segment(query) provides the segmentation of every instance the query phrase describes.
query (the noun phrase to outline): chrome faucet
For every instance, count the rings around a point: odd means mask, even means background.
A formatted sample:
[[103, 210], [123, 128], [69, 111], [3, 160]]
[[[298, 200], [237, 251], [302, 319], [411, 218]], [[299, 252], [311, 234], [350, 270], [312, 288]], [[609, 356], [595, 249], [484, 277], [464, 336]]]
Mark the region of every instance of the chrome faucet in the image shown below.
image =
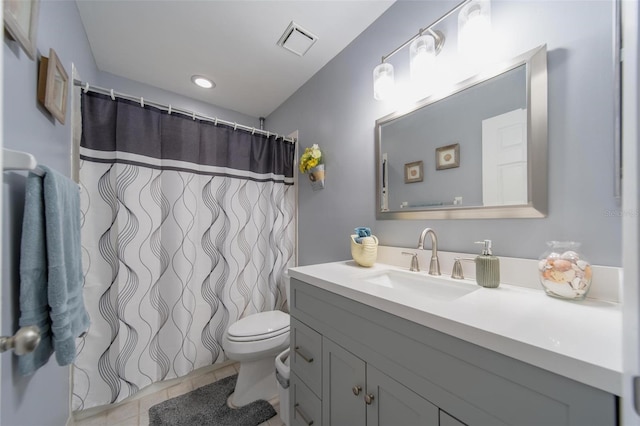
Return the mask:
[[425, 228], [422, 232], [419, 239], [418, 245], [418, 249], [424, 249], [424, 240], [428, 233], [431, 237], [432, 249], [432, 253], [428, 275], [441, 275], [440, 270], [439, 260], [437, 254], [437, 238], [435, 233], [433, 229], [429, 228]]

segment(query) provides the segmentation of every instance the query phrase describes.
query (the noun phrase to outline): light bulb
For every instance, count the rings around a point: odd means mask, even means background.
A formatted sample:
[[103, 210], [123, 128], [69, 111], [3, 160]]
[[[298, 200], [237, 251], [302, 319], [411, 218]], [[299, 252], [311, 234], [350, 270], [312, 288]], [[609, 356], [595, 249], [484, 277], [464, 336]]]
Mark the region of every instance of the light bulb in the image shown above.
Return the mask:
[[487, 0], [474, 0], [462, 8], [459, 15], [458, 22], [458, 43], [459, 53], [469, 61], [478, 64], [483, 62], [488, 56], [491, 43], [491, 35], [490, 2]]
[[410, 69], [412, 82], [418, 86], [423, 87], [427, 85], [430, 79], [430, 75], [432, 72], [435, 65], [435, 59], [436, 55], [435, 48], [435, 40], [433, 36], [429, 35], [422, 35], [414, 40], [410, 46]]
[[394, 71], [393, 66], [389, 63], [385, 63], [383, 62], [374, 68], [373, 72], [374, 86], [374, 98], [377, 100], [383, 100], [389, 97], [393, 92], [395, 83], [394, 80]]

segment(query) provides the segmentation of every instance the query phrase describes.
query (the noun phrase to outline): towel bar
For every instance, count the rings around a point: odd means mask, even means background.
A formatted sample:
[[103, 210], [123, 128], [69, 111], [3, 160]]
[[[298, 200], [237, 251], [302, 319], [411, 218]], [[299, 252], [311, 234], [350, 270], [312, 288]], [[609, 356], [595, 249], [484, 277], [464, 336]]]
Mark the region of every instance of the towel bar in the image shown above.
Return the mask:
[[3, 151], [3, 171], [20, 170], [27, 170], [42, 177], [44, 174], [43, 170], [39, 167], [35, 158], [32, 154], [20, 151], [17, 151], [4, 148]]

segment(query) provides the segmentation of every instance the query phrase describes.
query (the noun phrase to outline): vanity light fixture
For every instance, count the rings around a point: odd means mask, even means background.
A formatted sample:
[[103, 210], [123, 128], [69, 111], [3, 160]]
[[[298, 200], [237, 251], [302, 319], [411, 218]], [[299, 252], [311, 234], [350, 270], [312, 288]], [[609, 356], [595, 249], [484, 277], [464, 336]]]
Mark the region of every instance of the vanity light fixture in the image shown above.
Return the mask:
[[387, 60], [406, 46], [410, 46], [410, 60], [411, 78], [417, 85], [424, 86], [429, 80], [429, 72], [434, 68], [435, 58], [440, 52], [444, 44], [445, 38], [444, 34], [440, 31], [432, 29], [438, 24], [451, 15], [459, 11], [458, 26], [459, 49], [465, 49], [461, 53], [473, 56], [483, 55], [487, 51], [484, 47], [488, 44], [486, 36], [490, 29], [490, 0], [465, 0], [428, 26], [419, 30], [417, 34], [388, 54], [382, 57], [381, 63], [375, 67], [373, 72], [374, 86], [374, 99], [383, 100], [392, 94], [394, 87], [394, 68]]
[[194, 75], [191, 77], [191, 81], [198, 86], [202, 88], [208, 89], [213, 88], [215, 87], [215, 83], [209, 79], [205, 77], [198, 75]]
[[423, 87], [428, 84], [429, 78], [429, 73], [435, 65], [436, 56], [442, 48], [445, 38], [443, 32], [428, 29], [426, 34], [421, 34], [410, 43], [410, 71], [412, 81], [418, 86]]
[[466, 59], [478, 64], [488, 52], [489, 41], [491, 33], [491, 15], [490, 11], [491, 7], [489, 0], [472, 0], [461, 9], [458, 18], [458, 51]]
[[390, 63], [384, 62], [384, 57], [382, 63], [376, 66], [373, 71], [374, 87], [374, 98], [377, 100], [383, 100], [389, 97], [393, 91], [395, 86], [394, 75], [394, 68]]

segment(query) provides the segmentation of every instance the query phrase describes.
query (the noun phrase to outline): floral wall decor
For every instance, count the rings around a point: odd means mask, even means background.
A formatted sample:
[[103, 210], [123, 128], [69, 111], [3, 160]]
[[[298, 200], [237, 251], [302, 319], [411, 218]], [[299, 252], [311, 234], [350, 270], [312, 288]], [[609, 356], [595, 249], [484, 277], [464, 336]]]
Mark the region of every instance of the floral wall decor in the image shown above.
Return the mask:
[[301, 173], [308, 174], [311, 182], [312, 189], [315, 191], [320, 190], [324, 188], [325, 174], [324, 162], [322, 152], [317, 144], [313, 144], [311, 147], [307, 147], [301, 157], [299, 167]]

